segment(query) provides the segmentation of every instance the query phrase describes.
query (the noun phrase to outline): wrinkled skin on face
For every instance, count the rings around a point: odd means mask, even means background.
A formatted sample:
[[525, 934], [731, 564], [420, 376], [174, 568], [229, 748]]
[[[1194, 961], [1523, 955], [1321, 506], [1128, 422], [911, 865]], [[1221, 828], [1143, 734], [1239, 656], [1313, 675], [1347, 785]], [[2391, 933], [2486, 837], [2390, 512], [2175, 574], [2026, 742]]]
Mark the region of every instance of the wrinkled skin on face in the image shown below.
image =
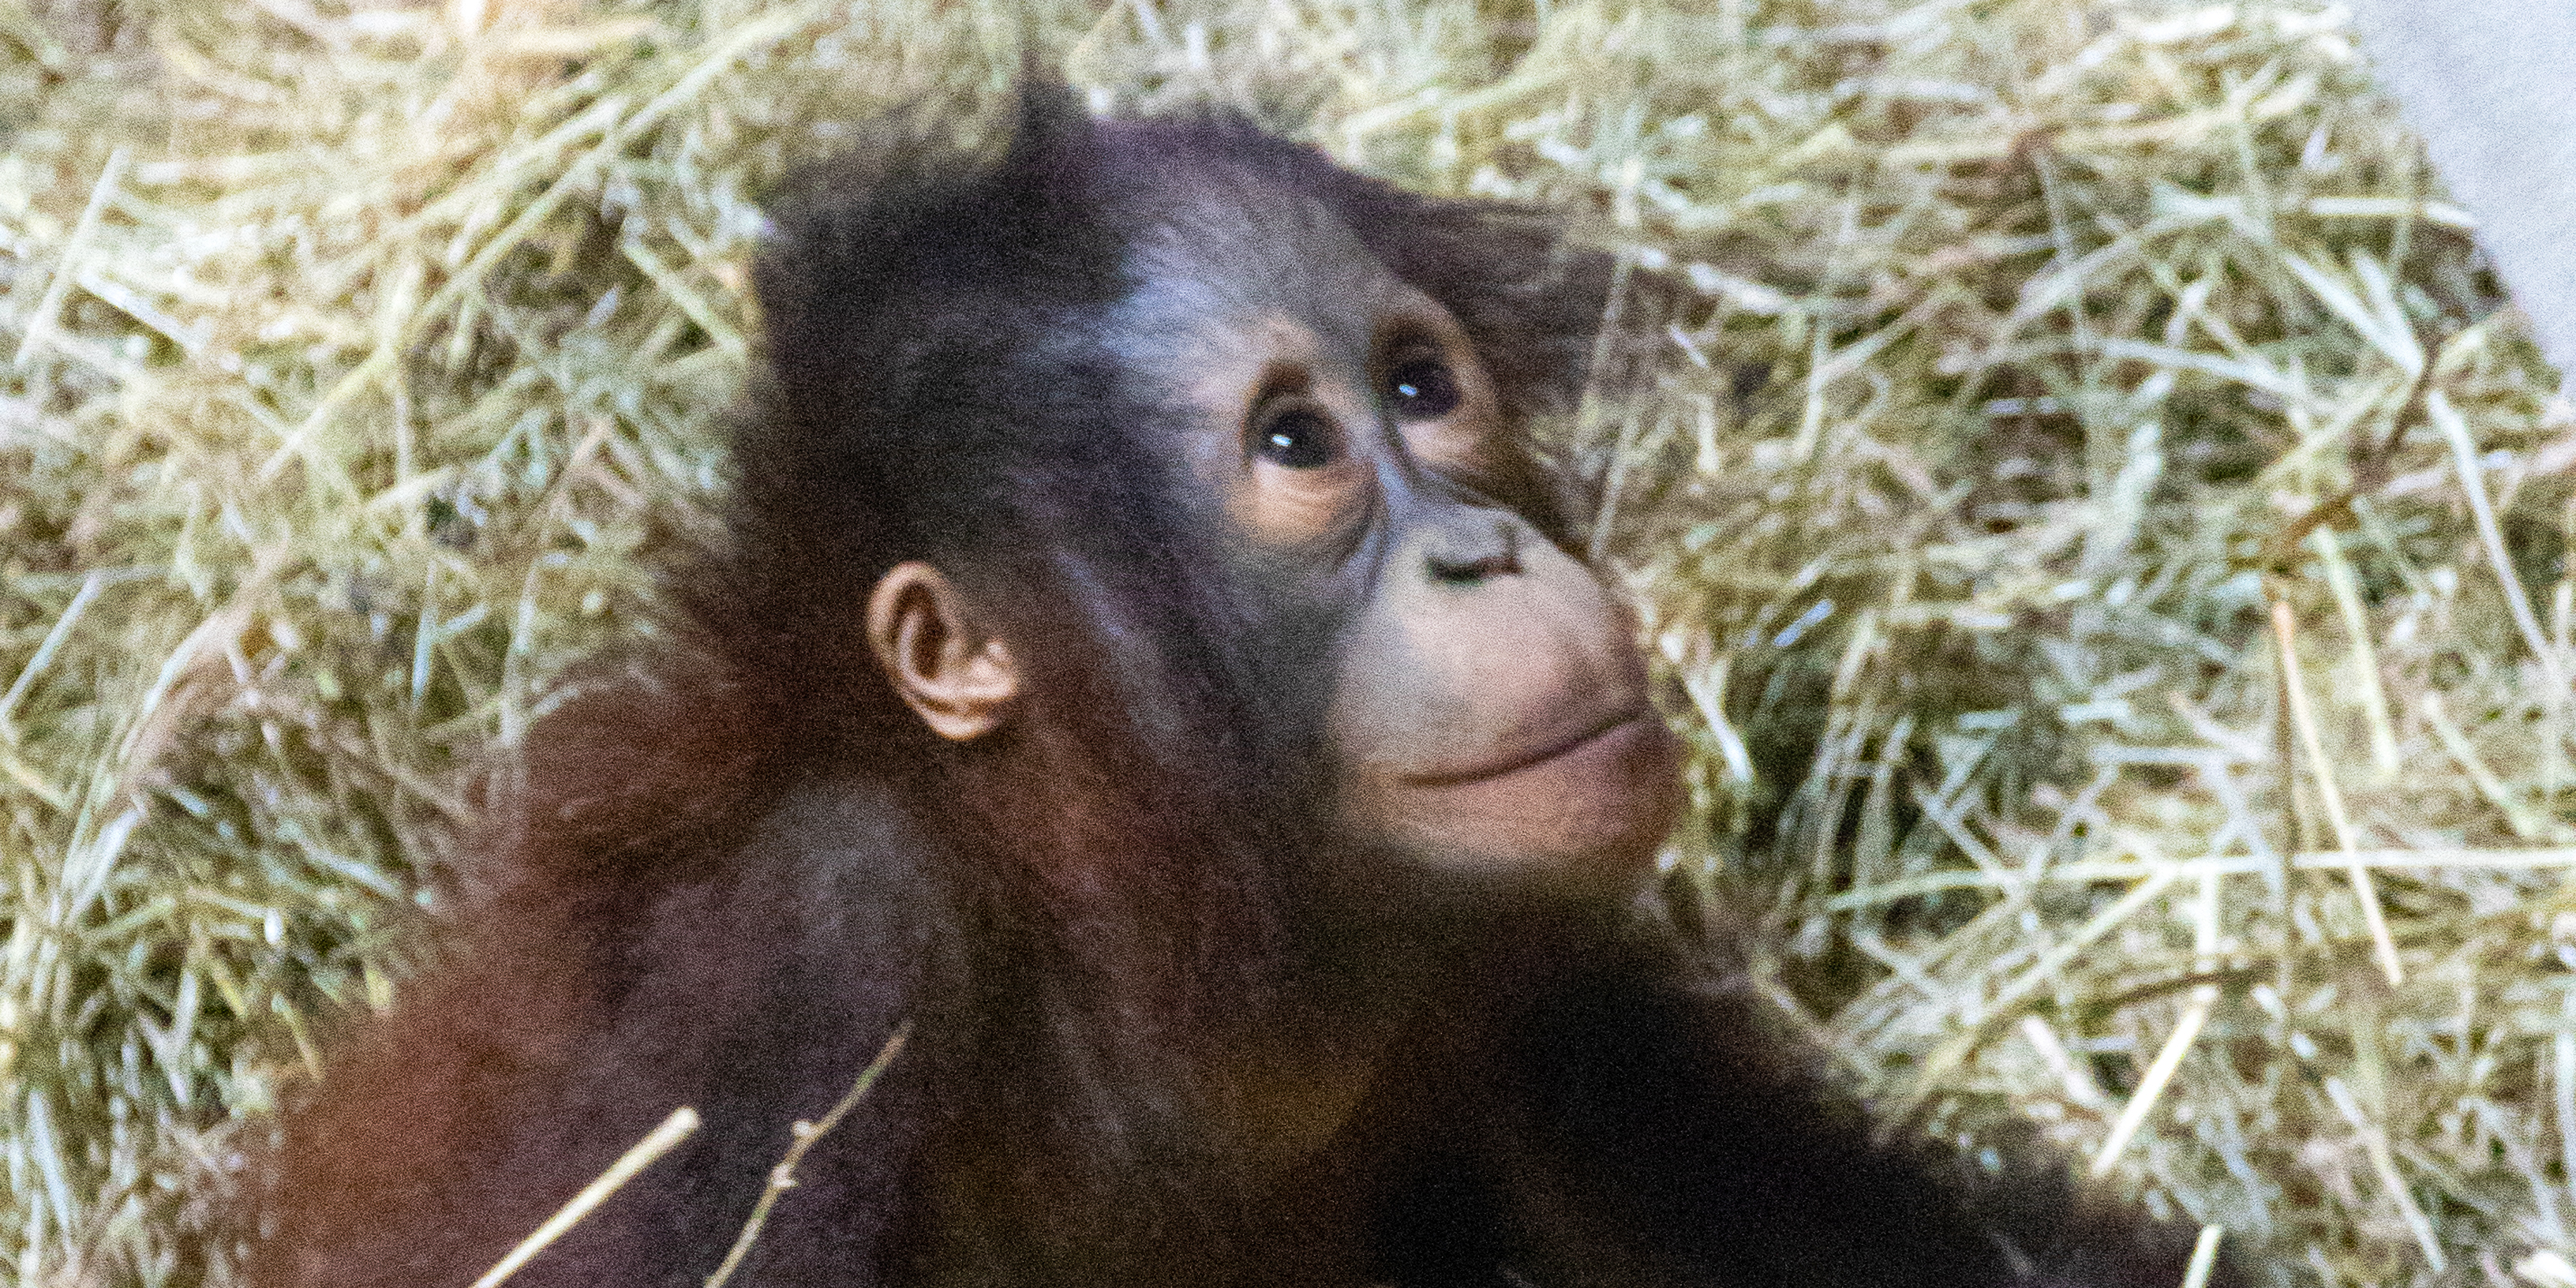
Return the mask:
[[1160, 374], [1153, 398], [1183, 410], [1185, 460], [1230, 535], [1231, 553], [1273, 617], [1315, 623], [1325, 672], [1319, 755], [1331, 774], [1332, 819], [1347, 838], [1473, 888], [1600, 895], [1634, 887], [1677, 808], [1676, 745], [1652, 709], [1631, 616], [1595, 573], [1540, 528], [1553, 507], [1486, 370], [1457, 320], [1428, 296], [1397, 279], [1318, 205], [1249, 177], [1201, 172], [1174, 180], [1141, 267], [1142, 285], [1114, 327], [1130, 369]]

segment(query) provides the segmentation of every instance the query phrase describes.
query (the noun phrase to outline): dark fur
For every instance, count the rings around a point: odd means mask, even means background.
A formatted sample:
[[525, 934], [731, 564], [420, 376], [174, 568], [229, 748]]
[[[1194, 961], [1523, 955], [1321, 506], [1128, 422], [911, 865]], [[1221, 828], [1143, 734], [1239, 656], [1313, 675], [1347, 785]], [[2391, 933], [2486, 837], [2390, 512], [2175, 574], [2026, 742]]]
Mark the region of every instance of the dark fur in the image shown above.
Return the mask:
[[[812, 1151], [736, 1284], [2002, 1285], [2028, 1259], [2053, 1283], [2162, 1288], [2180, 1276], [2174, 1239], [2048, 1201], [2004, 1235], [1938, 1172], [1869, 1144], [1860, 1122], [1773, 1055], [1744, 1008], [1617, 909], [1487, 908], [1399, 914], [1392, 933], [1469, 967], [1430, 1001], [1335, 1142], [1276, 1183], [1255, 1177], [1223, 1111], [1236, 1090], [1208, 1067], [1216, 1033], [1294, 1005], [1300, 973], [1324, 970], [1297, 898], [1316, 831], [1311, 678], [1278, 681], [1276, 645], [1211, 559], [1203, 509], [1135, 425], [1163, 413], [1125, 398], [1090, 319], [1124, 292], [1135, 173], [1223, 158], [1323, 199], [1388, 267], [1453, 310], [1521, 408], [1564, 395], [1585, 359], [1607, 274], [1524, 213], [1406, 195], [1235, 124], [1092, 124], [1038, 92], [1002, 158], [901, 149], [807, 179], [758, 271], [770, 368], [738, 435], [734, 544], [690, 582], [698, 641], [545, 722], [495, 852], [499, 892], [469, 917], [454, 964], [342, 1057], [275, 1164], [262, 1282], [346, 1288], [466, 1284], [678, 1104], [698, 1107], [706, 1127], [521, 1273], [515, 1283], [656, 1288], [699, 1283], [733, 1239], [796, 1120], [819, 1116], [906, 1018], [915, 1040], [855, 1114]], [[882, 571], [903, 559], [931, 558], [992, 604], [1033, 674], [1015, 737], [950, 746], [928, 735], [891, 696], [862, 646], [857, 607]], [[1563, 533], [1531, 463], [1531, 517]]]

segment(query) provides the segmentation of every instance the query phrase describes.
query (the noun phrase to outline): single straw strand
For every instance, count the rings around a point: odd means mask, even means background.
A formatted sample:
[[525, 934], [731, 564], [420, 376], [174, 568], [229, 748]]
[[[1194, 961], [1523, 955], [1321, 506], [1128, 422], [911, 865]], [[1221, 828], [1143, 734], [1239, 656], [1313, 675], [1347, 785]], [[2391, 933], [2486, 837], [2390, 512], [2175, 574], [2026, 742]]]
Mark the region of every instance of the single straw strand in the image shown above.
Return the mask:
[[2399, 1211], [2401, 1220], [2420, 1247], [2432, 1271], [2437, 1274], [2447, 1269], [2447, 1260], [2433, 1223], [2416, 1200], [2397, 1165], [2395, 1156], [2382, 1125], [2362, 1108], [2345, 1080], [2331, 1077], [2326, 1080], [2327, 1096], [2337, 1111], [2357, 1133], [2369, 1163]]
[[771, 1171], [767, 1184], [725, 1258], [704, 1282], [704, 1288], [723, 1288], [755, 1244], [774, 1205], [795, 1183], [795, 1169], [809, 1150], [852, 1112], [902, 1051], [909, 1038], [911, 1025], [908, 1019], [898, 1026], [866, 1068], [859, 1074], [843, 1097], [819, 1121], [799, 1121], [792, 1125], [790, 1146]]
[[2215, 1225], [2204, 1225], [2200, 1231], [2180, 1288], [2204, 1288], [2214, 1270], [2224, 1229]]
[[[2095, 1177], [2106, 1175], [2153, 1110], [2211, 1014], [2219, 993], [2215, 985], [2196, 986], [2185, 1012], [2151, 1064], [2099, 1150], [2091, 1170]], [[2201, 896], [2194, 906], [2195, 969], [2203, 972], [2214, 969], [2219, 942], [2219, 901], [2221, 886], [2219, 874], [2212, 870], [2201, 875]]]
[[85, 254], [105, 208], [114, 197], [129, 161], [129, 150], [121, 146], [112, 151], [63, 250], [58, 265], [28, 323], [12, 361], [23, 366], [56, 329], [59, 313], [80, 270], [80, 258]]
[[2290, 717], [2310, 764], [2311, 775], [2346, 862], [2345, 869], [2356, 892], [2378, 961], [2392, 986], [2403, 984], [2403, 969], [2376, 892], [2369, 867], [2361, 861], [2348, 815], [2307, 699], [2295, 649], [2295, 623], [2286, 601], [2273, 601], [2273, 626]]
[[2214, 986], [2204, 985], [2194, 988], [2190, 1002], [2177, 1027], [2160, 1049], [2098, 1152], [2090, 1171], [2096, 1178], [2107, 1174], [2146, 1120], [2209, 1017], [2218, 993]]
[[476, 1281], [470, 1288], [495, 1288], [537, 1255], [644, 1169], [689, 1136], [701, 1123], [695, 1108], [683, 1105], [631, 1148]]

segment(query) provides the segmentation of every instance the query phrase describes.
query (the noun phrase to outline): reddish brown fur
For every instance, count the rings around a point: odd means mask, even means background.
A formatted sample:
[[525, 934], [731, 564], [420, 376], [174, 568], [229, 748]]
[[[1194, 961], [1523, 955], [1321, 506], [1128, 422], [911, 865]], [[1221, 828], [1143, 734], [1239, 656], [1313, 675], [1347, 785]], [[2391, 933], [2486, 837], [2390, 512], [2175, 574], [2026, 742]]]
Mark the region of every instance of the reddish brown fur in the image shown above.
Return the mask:
[[[415, 987], [398, 1011], [339, 1054], [330, 1069], [329, 1093], [296, 1114], [266, 1204], [293, 1247], [309, 1232], [418, 1227], [422, 1213], [440, 1211], [477, 1162], [477, 1146], [522, 1099], [522, 1082], [563, 1082], [601, 1076], [579, 1041], [615, 1003], [610, 981], [580, 959], [566, 930], [612, 903], [640, 907], [680, 875], [673, 869], [711, 833], [737, 823], [763, 793], [758, 776], [777, 756], [778, 721], [711, 669], [687, 670], [573, 702], [544, 722], [514, 785], [496, 785], [505, 817], [468, 873], [491, 881], [443, 968]], [[529, 1232], [615, 1155], [605, 1135], [590, 1148], [563, 1151], [547, 1170], [488, 1196], [487, 1228], [458, 1232], [485, 1246], [506, 1231]], [[708, 943], [756, 943], [760, 926], [710, 927]], [[637, 1137], [668, 1109], [647, 1097], [634, 1106]], [[290, 1266], [270, 1266], [254, 1281], [287, 1282], [307, 1277]], [[725, 972], [709, 971], [709, 982], [724, 992]]]

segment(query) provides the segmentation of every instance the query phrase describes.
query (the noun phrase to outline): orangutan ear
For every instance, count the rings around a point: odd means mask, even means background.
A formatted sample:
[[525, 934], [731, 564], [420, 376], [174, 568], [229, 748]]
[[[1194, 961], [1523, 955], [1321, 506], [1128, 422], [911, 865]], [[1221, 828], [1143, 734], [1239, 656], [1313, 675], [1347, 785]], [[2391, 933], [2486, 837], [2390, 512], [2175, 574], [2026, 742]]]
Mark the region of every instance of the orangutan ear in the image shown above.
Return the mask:
[[870, 649], [902, 700], [934, 733], [962, 743], [982, 736], [1003, 725], [1020, 691], [1020, 674], [1002, 641], [976, 630], [954, 585], [932, 564], [912, 560], [889, 570], [872, 589], [866, 608], [866, 630]]

